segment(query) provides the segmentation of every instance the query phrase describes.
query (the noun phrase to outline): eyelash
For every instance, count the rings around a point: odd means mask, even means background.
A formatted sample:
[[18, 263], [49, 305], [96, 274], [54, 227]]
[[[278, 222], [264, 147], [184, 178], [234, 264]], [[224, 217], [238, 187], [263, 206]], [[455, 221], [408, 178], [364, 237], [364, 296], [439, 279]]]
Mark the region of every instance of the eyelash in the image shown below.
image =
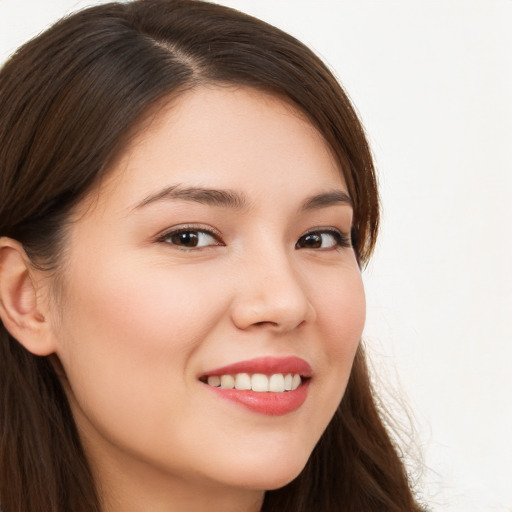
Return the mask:
[[299, 242], [306, 239], [309, 236], [316, 235], [314, 236], [320, 235], [321, 236], [326, 234], [332, 236], [335, 242], [335, 246], [324, 248], [309, 247], [310, 249], [319, 250], [331, 250], [351, 247], [351, 241], [350, 236], [343, 232], [337, 229], [331, 228], [316, 228], [307, 232], [299, 238], [295, 246], [295, 248], [299, 249]]
[[[204, 247], [215, 246], [225, 246], [222, 242], [220, 233], [210, 228], [203, 228], [199, 226], [182, 226], [182, 227], [168, 231], [157, 239], [157, 242], [166, 243], [174, 246], [181, 250], [187, 251], [198, 250]], [[296, 250], [301, 248], [317, 250], [337, 250], [344, 248], [351, 247], [351, 241], [350, 236], [337, 229], [331, 228], [314, 228], [300, 236], [295, 245]], [[333, 238], [335, 243], [331, 246], [326, 248], [320, 247], [300, 247], [301, 240], [306, 243], [307, 237], [318, 236], [322, 239], [322, 235], [329, 235]], [[173, 237], [177, 236], [195, 234], [196, 245], [188, 246], [168, 241]], [[197, 246], [200, 240], [201, 235], [197, 236], [199, 234], [205, 235], [212, 238], [217, 243], [209, 243], [203, 246]]]
[[178, 228], [170, 230], [158, 238], [156, 242], [162, 242], [176, 247], [181, 250], [188, 251], [202, 248], [195, 246], [189, 247], [172, 242], [168, 242], [170, 238], [182, 235], [195, 233], [196, 234], [200, 233], [204, 235], [205, 234], [215, 240], [216, 244], [208, 244], [208, 246], [214, 245], [217, 246], [221, 246], [225, 245], [221, 241], [221, 234], [210, 228], [204, 228], [200, 226], [183, 226]]

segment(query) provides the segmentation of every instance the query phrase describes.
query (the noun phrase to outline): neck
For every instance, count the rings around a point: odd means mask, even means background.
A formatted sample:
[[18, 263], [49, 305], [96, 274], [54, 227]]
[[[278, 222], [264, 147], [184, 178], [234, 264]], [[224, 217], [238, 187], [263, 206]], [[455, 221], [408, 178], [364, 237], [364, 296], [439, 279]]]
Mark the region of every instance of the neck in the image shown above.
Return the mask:
[[210, 487], [203, 485], [191, 485], [190, 483], [173, 479], [167, 479], [165, 486], [156, 481], [149, 482], [141, 479], [135, 482], [124, 477], [111, 479], [108, 490], [106, 486], [107, 482], [103, 482], [101, 496], [104, 512], [153, 512], [211, 512], [260, 512], [263, 500], [263, 492], [236, 491], [220, 487]]
[[234, 512], [260, 512], [264, 497], [264, 491], [235, 488], [206, 480], [200, 477], [185, 477], [169, 473], [139, 461], [135, 462], [128, 457], [124, 459], [106, 457], [103, 451], [100, 464], [96, 464], [94, 456], [89, 458], [99, 493], [103, 512], [170, 512]]

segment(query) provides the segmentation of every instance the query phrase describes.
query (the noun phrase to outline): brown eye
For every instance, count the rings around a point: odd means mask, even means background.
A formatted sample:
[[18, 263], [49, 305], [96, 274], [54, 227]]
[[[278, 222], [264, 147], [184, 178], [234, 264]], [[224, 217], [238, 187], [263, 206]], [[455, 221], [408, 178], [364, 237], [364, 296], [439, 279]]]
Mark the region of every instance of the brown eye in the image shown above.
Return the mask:
[[348, 237], [339, 231], [331, 230], [325, 230], [323, 231], [317, 231], [308, 233], [299, 238], [296, 244], [296, 249], [330, 249], [338, 247], [348, 247], [350, 244]]
[[323, 238], [321, 234], [317, 234], [313, 233], [315, 234], [309, 234], [304, 236], [299, 239], [299, 243], [302, 248], [309, 248], [314, 249], [321, 248], [322, 246], [322, 238]]
[[211, 233], [204, 230], [183, 229], [169, 233], [162, 238], [162, 241], [183, 248], [199, 248], [214, 245], [219, 245], [217, 238]]
[[170, 236], [168, 239], [172, 244], [188, 247], [196, 247], [199, 241], [199, 237], [197, 233], [193, 232], [181, 232]]

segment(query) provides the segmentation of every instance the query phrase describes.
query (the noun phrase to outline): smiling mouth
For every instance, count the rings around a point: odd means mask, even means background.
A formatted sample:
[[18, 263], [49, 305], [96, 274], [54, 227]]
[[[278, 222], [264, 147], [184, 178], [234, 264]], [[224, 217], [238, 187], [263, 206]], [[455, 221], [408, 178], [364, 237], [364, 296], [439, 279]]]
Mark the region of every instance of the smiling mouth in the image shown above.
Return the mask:
[[233, 389], [245, 391], [280, 393], [295, 391], [308, 378], [296, 373], [276, 373], [269, 375], [258, 373], [251, 374], [247, 373], [239, 373], [235, 374], [229, 374], [206, 376], [199, 379], [210, 386], [228, 390]]
[[199, 381], [216, 396], [220, 398], [241, 406], [255, 413], [271, 416], [282, 416], [296, 411], [303, 405], [307, 398], [313, 374], [312, 369], [308, 362], [301, 358], [295, 356], [285, 357], [275, 357], [269, 356], [238, 362], [219, 368], [208, 370], [199, 377]]

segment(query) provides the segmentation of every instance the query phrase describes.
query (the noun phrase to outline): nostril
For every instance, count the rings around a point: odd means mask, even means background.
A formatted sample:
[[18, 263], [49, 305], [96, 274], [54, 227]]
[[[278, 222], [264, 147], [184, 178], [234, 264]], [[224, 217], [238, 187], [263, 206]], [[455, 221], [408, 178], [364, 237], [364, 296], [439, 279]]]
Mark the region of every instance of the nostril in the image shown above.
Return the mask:
[[313, 320], [315, 316], [313, 308], [304, 291], [298, 287], [290, 290], [283, 286], [277, 290], [268, 290], [259, 294], [253, 289], [248, 291], [244, 289], [232, 304], [231, 309], [232, 319], [236, 327], [243, 330], [251, 328], [261, 329], [265, 328], [284, 331], [289, 331]]

